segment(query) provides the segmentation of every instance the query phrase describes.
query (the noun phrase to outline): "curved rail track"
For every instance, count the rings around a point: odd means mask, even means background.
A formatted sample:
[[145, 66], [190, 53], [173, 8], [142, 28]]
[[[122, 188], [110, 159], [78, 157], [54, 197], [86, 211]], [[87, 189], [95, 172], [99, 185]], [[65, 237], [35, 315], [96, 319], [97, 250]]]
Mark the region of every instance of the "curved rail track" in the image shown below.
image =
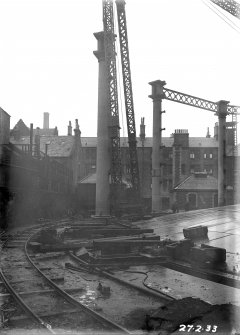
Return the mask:
[[[4, 240], [2, 247], [5, 252], [7, 247], [9, 252], [2, 256], [0, 275], [2, 280], [2, 284], [4, 284], [11, 296], [17, 303], [27, 316], [24, 317], [21, 312], [17, 319], [20, 320], [20, 324], [15, 322], [15, 327], [22, 328], [21, 320], [25, 319], [23, 328], [25, 328], [27, 323], [27, 328], [42, 329], [50, 333], [56, 334], [63, 333], [64, 330], [69, 329], [81, 331], [104, 331], [102, 332], [112, 331], [129, 334], [128, 330], [87, 307], [79, 302], [66, 292], [58, 287], [51, 279], [47, 278], [41, 270], [34, 263], [29, 255], [27, 246], [30, 239], [40, 228], [38, 227], [10, 236], [6, 234]], [[11, 249], [16, 256], [16, 247], [19, 258], [12, 264]], [[5, 320], [2, 311], [2, 320], [3, 326]], [[24, 286], [24, 292], [21, 292], [21, 286]], [[27, 278], [28, 284], [23, 285]], [[31, 319], [30, 323], [25, 321]], [[24, 277], [21, 281], [22, 275]]]

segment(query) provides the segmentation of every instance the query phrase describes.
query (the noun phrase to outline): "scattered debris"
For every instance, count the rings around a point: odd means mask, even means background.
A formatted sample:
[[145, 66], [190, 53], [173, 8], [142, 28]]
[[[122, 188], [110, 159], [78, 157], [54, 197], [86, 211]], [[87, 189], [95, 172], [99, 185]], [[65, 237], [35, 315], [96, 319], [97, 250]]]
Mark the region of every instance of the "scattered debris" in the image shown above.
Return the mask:
[[[183, 331], [183, 325], [185, 325], [185, 331], [191, 331], [187, 327], [187, 325], [191, 325], [192, 330], [197, 330], [200, 332], [210, 331], [222, 334], [230, 334], [234, 331], [239, 333], [240, 327], [240, 321], [238, 316], [240, 315], [240, 307], [231, 304], [217, 305], [212, 305], [199, 299], [189, 297], [172, 302], [171, 302], [150, 315], [148, 314], [145, 315], [145, 321], [142, 328], [151, 331], [157, 331], [161, 334], [169, 334], [176, 331]], [[209, 329], [209, 325], [211, 325], [211, 329]]]
[[226, 261], [226, 249], [222, 248], [215, 247], [204, 244], [200, 244], [202, 245], [200, 247], [194, 246], [196, 247], [191, 248], [190, 259], [193, 261], [204, 263], [206, 262], [217, 263], [222, 263]]
[[185, 239], [177, 242], [171, 243], [166, 245], [166, 250], [168, 255], [173, 258], [176, 259], [180, 259], [184, 257], [189, 256], [189, 253], [194, 244], [190, 239]]
[[110, 287], [102, 285], [100, 281], [97, 288], [98, 292], [99, 291], [104, 295], [110, 295]]

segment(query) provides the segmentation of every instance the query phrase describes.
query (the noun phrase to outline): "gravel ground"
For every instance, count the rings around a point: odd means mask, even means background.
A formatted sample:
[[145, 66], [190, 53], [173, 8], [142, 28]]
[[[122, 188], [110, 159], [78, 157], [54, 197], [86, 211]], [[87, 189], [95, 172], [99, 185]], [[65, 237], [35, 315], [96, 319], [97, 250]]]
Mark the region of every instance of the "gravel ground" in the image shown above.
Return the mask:
[[[72, 294], [74, 298], [86, 306], [94, 310], [113, 321], [131, 330], [141, 329], [142, 321], [145, 317], [147, 315], [166, 303], [157, 298], [146, 295], [134, 289], [129, 288], [113, 281], [97, 275], [84, 272], [77, 272], [65, 268], [65, 262], [70, 262], [69, 257], [64, 257], [63, 259], [43, 261], [46, 268], [51, 267], [53, 269], [44, 271], [45, 274], [50, 277], [55, 276], [59, 271], [61, 275], [64, 275], [64, 283], [60, 286], [64, 289], [70, 289], [77, 288], [81, 289], [80, 291]], [[100, 281], [103, 286], [110, 287], [110, 294], [101, 294], [97, 288]]]

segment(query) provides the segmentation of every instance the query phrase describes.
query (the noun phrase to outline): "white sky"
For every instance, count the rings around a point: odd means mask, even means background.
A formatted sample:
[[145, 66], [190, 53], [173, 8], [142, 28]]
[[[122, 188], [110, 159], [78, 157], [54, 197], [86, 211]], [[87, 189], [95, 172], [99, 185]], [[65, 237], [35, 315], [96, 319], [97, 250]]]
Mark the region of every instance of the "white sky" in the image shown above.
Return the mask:
[[[98, 63], [92, 52], [98, 47], [93, 33], [102, 30], [102, 0], [0, 0], [0, 106], [11, 115], [11, 128], [21, 117], [28, 126], [32, 122], [35, 127], [43, 125], [43, 112], [50, 112], [50, 127], [58, 126], [61, 135], [67, 134], [68, 121], [78, 119], [83, 136], [96, 136], [97, 123]], [[140, 118], [144, 116], [147, 136], [152, 136], [152, 101], [147, 97], [151, 92], [148, 82], [159, 79], [167, 82], [166, 87], [175, 90], [214, 101], [229, 100], [231, 104], [240, 105], [240, 90], [239, 86], [240, 72], [240, 21], [219, 8], [219, 15], [225, 15], [224, 20], [230, 19], [237, 26], [238, 32], [232, 28], [204, 4], [202, 0], [127, 0], [126, 8], [133, 88], [137, 134], [139, 134]], [[213, 113], [164, 100], [166, 112], [163, 116], [163, 125], [166, 129], [162, 136], [168, 136], [177, 128], [189, 129], [191, 136], [205, 136], [207, 125], [213, 135], [213, 126], [217, 119]], [[126, 123], [122, 128], [127, 136]]]

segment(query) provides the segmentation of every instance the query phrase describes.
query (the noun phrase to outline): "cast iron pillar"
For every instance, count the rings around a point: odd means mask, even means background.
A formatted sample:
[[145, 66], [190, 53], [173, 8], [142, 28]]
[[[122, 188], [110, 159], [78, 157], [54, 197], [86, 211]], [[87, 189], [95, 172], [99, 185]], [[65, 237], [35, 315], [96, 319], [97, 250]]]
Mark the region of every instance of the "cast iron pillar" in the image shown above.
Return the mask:
[[106, 216], [110, 215], [110, 194], [109, 175], [111, 163], [110, 155], [109, 138], [109, 130], [108, 89], [106, 67], [105, 61], [104, 40], [104, 32], [99, 32], [97, 33], [93, 33], [98, 42], [98, 50], [93, 52], [98, 60], [99, 64], [98, 87], [98, 106], [97, 141], [97, 151], [96, 174], [96, 207], [95, 212], [96, 216]]
[[217, 103], [218, 106], [216, 115], [218, 116], [218, 170], [218, 206], [224, 206], [225, 204], [226, 179], [226, 122], [227, 110], [227, 106], [229, 102], [224, 100], [222, 100]]
[[148, 96], [153, 99], [153, 133], [152, 156], [152, 212], [155, 213], [162, 211], [161, 192], [160, 184], [161, 180], [161, 168], [160, 170], [161, 157], [160, 153], [162, 133], [163, 128], [162, 127], [162, 100], [165, 96], [163, 92], [164, 84], [165, 86], [167, 82], [158, 80], [149, 83], [152, 87], [152, 94]]

